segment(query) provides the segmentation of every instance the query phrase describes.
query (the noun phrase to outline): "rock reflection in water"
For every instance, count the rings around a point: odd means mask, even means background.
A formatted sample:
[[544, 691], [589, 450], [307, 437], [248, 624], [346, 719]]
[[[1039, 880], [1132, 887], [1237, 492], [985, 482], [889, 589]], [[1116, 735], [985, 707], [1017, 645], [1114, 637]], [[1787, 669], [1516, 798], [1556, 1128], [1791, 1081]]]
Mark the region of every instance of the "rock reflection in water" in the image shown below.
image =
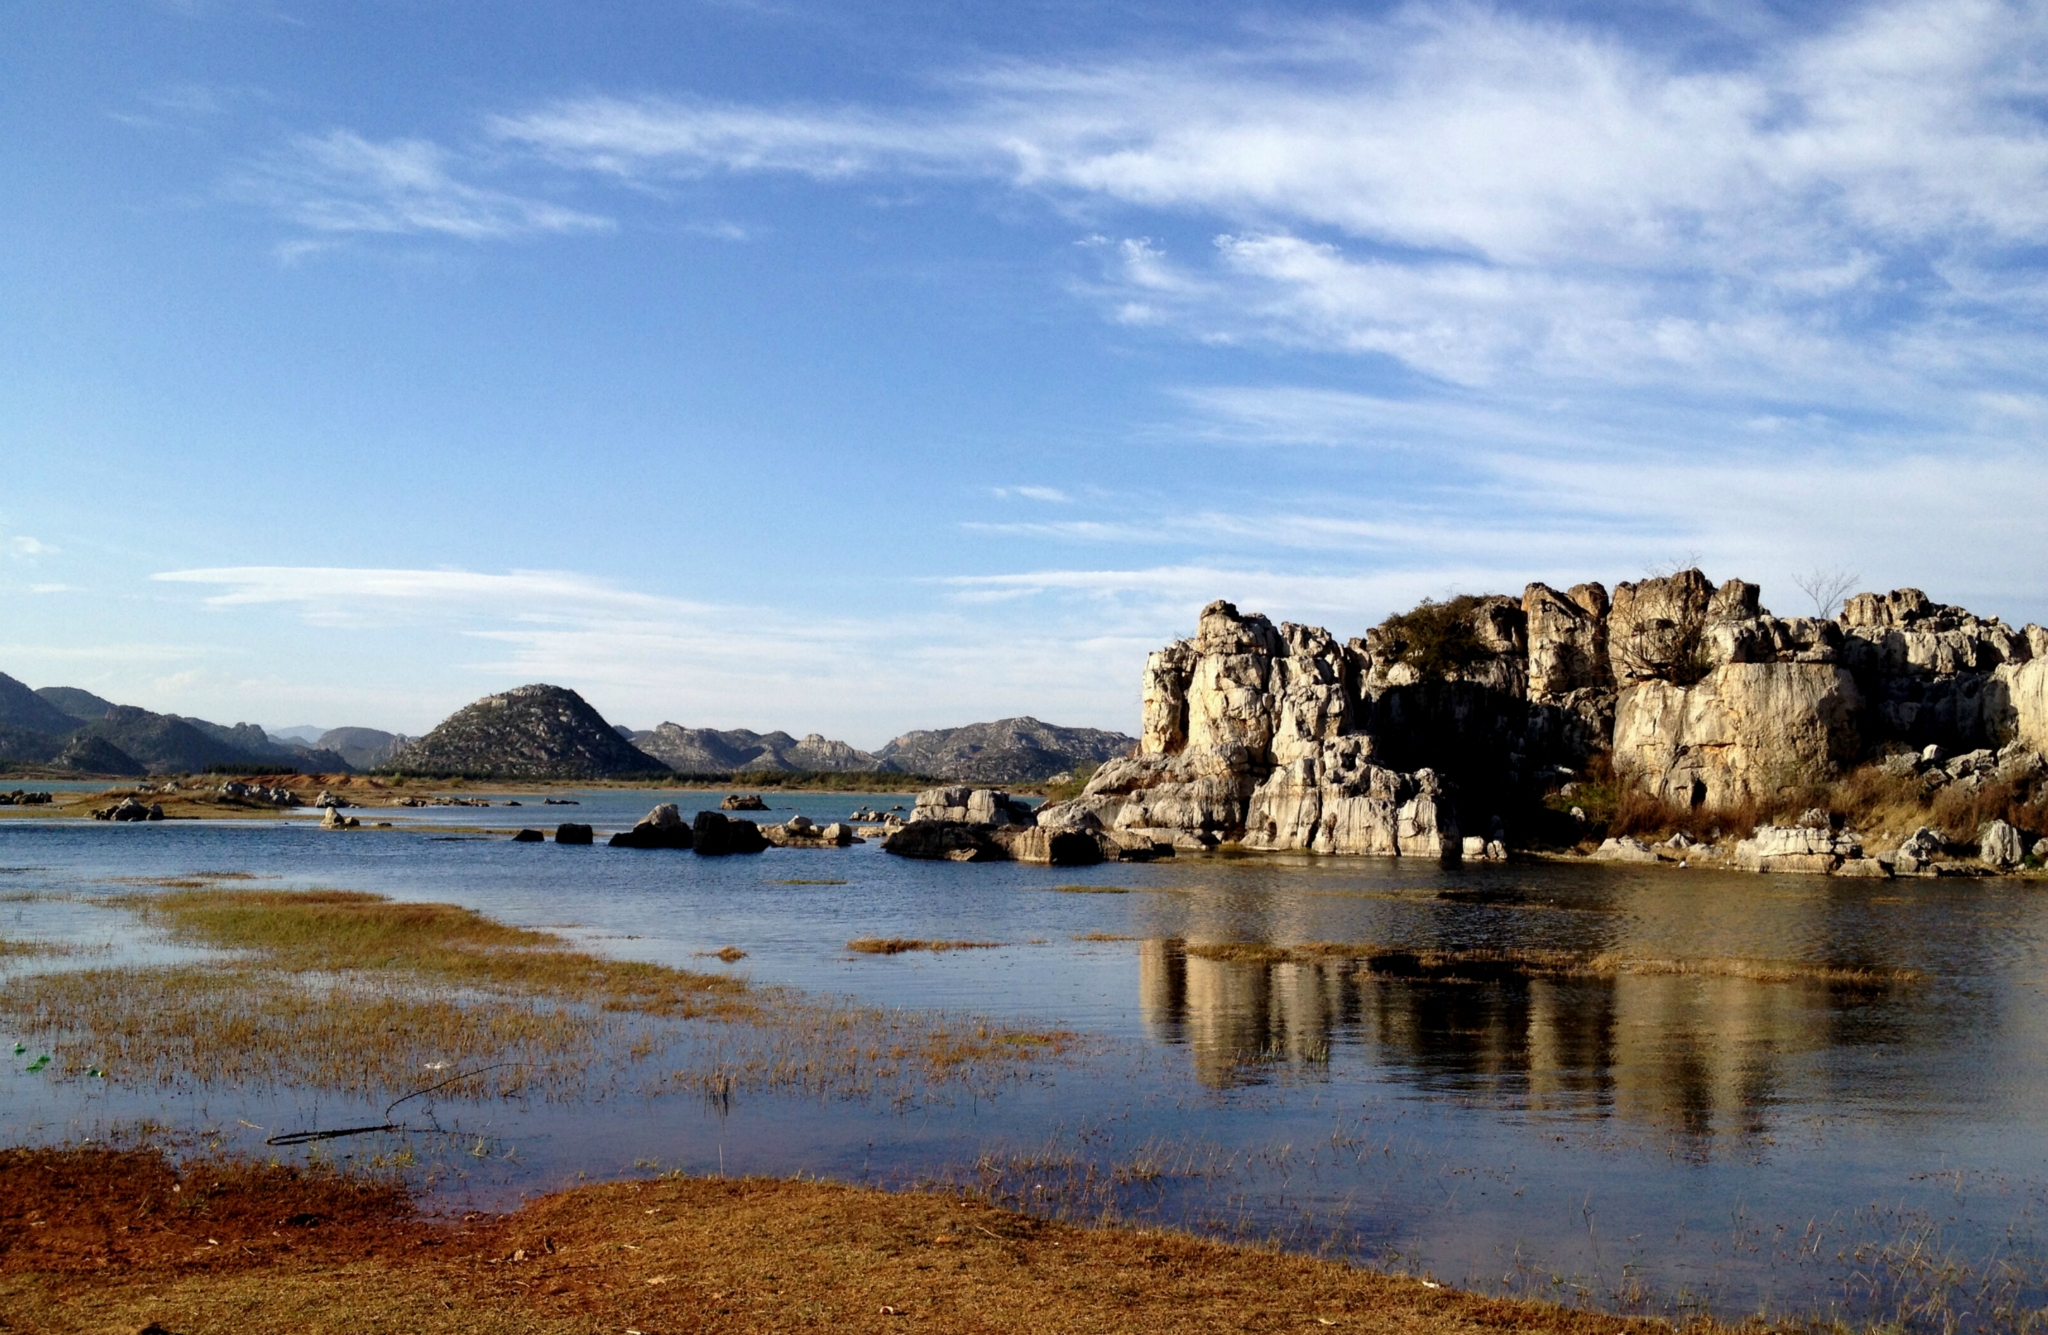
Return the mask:
[[1434, 1096], [1479, 1100], [1511, 1108], [1586, 1116], [1613, 1116], [1681, 1135], [1763, 1134], [1780, 1095], [1783, 1066], [1803, 1055], [1849, 1041], [1868, 1028], [1847, 1017], [1874, 1004], [1870, 994], [1807, 980], [1770, 981], [1693, 974], [1501, 979], [1480, 983], [1382, 977], [1351, 959], [1269, 961], [1202, 957], [1177, 937], [1143, 941], [1138, 952], [1140, 1015], [1155, 1041], [1187, 1049], [1196, 1078], [1216, 1089], [1261, 1083], [1281, 1074], [1320, 1079], [1334, 1058], [1363, 1060], [1393, 1079]]

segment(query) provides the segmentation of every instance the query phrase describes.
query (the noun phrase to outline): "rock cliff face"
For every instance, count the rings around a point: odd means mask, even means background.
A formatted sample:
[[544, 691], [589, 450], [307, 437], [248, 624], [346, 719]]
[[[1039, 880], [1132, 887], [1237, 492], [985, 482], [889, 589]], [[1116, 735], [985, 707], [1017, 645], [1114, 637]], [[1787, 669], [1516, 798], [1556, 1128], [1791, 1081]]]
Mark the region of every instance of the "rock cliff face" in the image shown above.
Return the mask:
[[1048, 828], [1101, 827], [1173, 844], [1235, 841], [1260, 849], [1457, 857], [1463, 845], [1444, 787], [1434, 772], [1403, 773], [1375, 762], [1375, 739], [1356, 730], [1362, 711], [1357, 685], [1372, 665], [1361, 645], [1341, 646], [1327, 631], [1240, 614], [1229, 602], [1216, 602], [1203, 609], [1196, 636], [1151, 655], [1145, 668], [1143, 725], [1138, 756], [1104, 762], [1078, 799], [1040, 811], [1039, 824]]
[[1905, 590], [1852, 598], [1839, 618], [1778, 618], [1762, 607], [1758, 585], [1687, 571], [1615, 587], [1529, 585], [1519, 600], [1498, 595], [1425, 605], [1347, 643], [1318, 628], [1273, 623], [1218, 601], [1203, 610], [1196, 635], [1152, 654], [1144, 669], [1139, 753], [1103, 764], [1080, 798], [1039, 811], [1039, 826], [1140, 832], [1180, 846], [1236, 841], [1248, 848], [1447, 857], [1495, 847], [1500, 815], [1548, 779], [1606, 750], [1627, 779], [1680, 806], [1732, 807], [1795, 790], [1867, 758], [1936, 745], [1951, 751], [2048, 751], [2048, 630], [2011, 628]]
[[662, 772], [666, 767], [622, 738], [577, 692], [538, 683], [481, 699], [453, 714], [425, 736], [405, 748], [389, 763], [392, 770], [418, 774], [453, 774], [508, 778], [597, 778]]

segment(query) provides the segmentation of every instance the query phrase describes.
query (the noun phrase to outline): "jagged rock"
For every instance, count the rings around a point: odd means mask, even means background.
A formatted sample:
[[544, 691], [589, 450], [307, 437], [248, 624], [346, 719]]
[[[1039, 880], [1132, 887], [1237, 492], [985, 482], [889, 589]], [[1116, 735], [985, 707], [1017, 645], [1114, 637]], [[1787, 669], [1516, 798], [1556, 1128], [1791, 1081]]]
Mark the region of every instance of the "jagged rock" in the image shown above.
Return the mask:
[[2048, 863], [2048, 837], [2036, 841], [2031, 850], [2031, 857], [2038, 863]]
[[558, 825], [555, 835], [555, 843], [574, 846], [588, 846], [594, 843], [594, 831], [590, 825], [577, 823], [563, 823]]
[[947, 820], [921, 820], [907, 824], [887, 837], [882, 846], [883, 852], [916, 859], [980, 862], [1008, 860], [1008, 853], [993, 839], [994, 827]]
[[519, 830], [512, 837], [512, 842], [525, 843], [540, 843], [545, 842], [545, 835], [541, 830], [528, 828]]
[[1856, 722], [1862, 698], [1850, 673], [1836, 665], [1774, 662], [1729, 664], [1715, 669], [1694, 687], [1647, 679], [1621, 693], [1617, 704], [1613, 750], [1615, 765], [1673, 804], [1683, 807], [1732, 807], [1757, 798], [1775, 796], [1779, 789], [1829, 775], [1858, 756], [1861, 739]]
[[1006, 791], [984, 788], [949, 787], [926, 790], [917, 794], [910, 822], [934, 820], [994, 825], [1033, 825], [1036, 819], [1030, 805], [1012, 799]]
[[1929, 870], [1947, 847], [1941, 836], [1931, 829], [1923, 826], [1902, 842], [1892, 857], [1895, 870], [1902, 874], [1913, 874]]
[[[2003, 744], [2020, 746], [2036, 754], [2048, 753], [2048, 653], [2035, 649], [2033, 659], [2022, 664], [2004, 663], [1994, 670], [1990, 695], [1985, 710], [1991, 738]], [[2040, 631], [2041, 627], [2029, 626], [2030, 643], [2034, 632]]]
[[755, 822], [725, 816], [718, 812], [700, 811], [696, 815], [691, 835], [693, 851], [705, 856], [760, 853], [770, 846]]
[[862, 840], [857, 837], [852, 827], [845, 823], [834, 822], [821, 827], [802, 815], [796, 815], [784, 824], [761, 827], [761, 835], [770, 845], [788, 848], [820, 848], [845, 847]]
[[1654, 849], [1640, 840], [1626, 836], [1607, 838], [1591, 856], [1589, 860], [1603, 862], [1652, 863], [1660, 861]]
[[1851, 832], [1836, 833], [1824, 823], [1817, 828], [1805, 825], [1786, 827], [1765, 825], [1757, 827], [1750, 838], [1736, 843], [1735, 864], [1750, 871], [1814, 874], [1828, 874], [1840, 867], [1845, 859], [1860, 859], [1863, 854], [1860, 838]]
[[1242, 841], [1246, 848], [1265, 850], [1305, 850], [1321, 853], [1429, 857], [1456, 862], [1465, 846], [1437, 775], [1428, 770], [1405, 774], [1370, 763], [1367, 739], [1353, 737], [1332, 742], [1317, 757], [1306, 757], [1278, 766], [1252, 794]]
[[326, 808], [318, 827], [324, 830], [334, 830], [360, 828], [360, 819], [342, 816], [340, 808], [331, 806]]
[[708, 775], [749, 770], [787, 772], [849, 772], [875, 770], [882, 767], [876, 756], [815, 733], [798, 740], [782, 730], [762, 735], [746, 729], [720, 730], [686, 727], [666, 721], [651, 731], [628, 734], [635, 745], [679, 773]]
[[757, 794], [730, 794], [722, 799], [720, 806], [723, 811], [769, 811], [769, 805]]
[[2017, 867], [2025, 860], [2026, 848], [2020, 832], [2004, 820], [1994, 818], [1978, 831], [1979, 861], [1994, 869], [2004, 871]]
[[608, 846], [645, 849], [687, 850], [693, 846], [693, 832], [690, 825], [683, 821], [676, 803], [663, 803], [656, 806], [629, 831], [613, 835]]
[[349, 808], [357, 805], [327, 790], [322, 790], [311, 804], [315, 809], [324, 808], [330, 809], [339, 808]]
[[1578, 690], [1608, 688], [1613, 684], [1607, 646], [1609, 602], [1605, 588], [1598, 583], [1581, 584], [1562, 594], [1542, 583], [1532, 583], [1526, 587], [1523, 598], [1528, 660], [1528, 687], [1530, 699], [1561, 700]]

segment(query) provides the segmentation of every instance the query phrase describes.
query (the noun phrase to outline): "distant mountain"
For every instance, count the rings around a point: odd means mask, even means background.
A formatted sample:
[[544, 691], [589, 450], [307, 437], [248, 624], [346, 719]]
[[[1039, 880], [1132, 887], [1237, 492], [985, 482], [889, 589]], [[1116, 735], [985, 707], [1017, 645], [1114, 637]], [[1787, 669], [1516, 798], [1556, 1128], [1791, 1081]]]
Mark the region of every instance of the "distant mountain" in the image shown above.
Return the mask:
[[51, 764], [65, 748], [66, 737], [32, 729], [0, 724], [0, 764]]
[[947, 729], [916, 731], [895, 738], [875, 754], [886, 769], [945, 778], [997, 783], [1033, 782], [1124, 755], [1138, 740], [1122, 733], [1088, 728], [1067, 728], [1024, 717]]
[[800, 740], [780, 731], [764, 735], [741, 729], [724, 731], [688, 728], [666, 721], [653, 730], [631, 733], [635, 745], [679, 773], [709, 774], [752, 770], [791, 772], [860, 772], [881, 768], [876, 756], [813, 732]]
[[113, 702], [82, 689], [62, 686], [37, 688], [35, 694], [68, 716], [80, 722], [92, 722], [104, 717], [114, 706]]
[[604, 719], [573, 690], [537, 683], [479, 700], [460, 710], [394, 756], [385, 768], [415, 774], [456, 774], [504, 778], [596, 778], [664, 772], [666, 766], [619, 735]]
[[317, 747], [321, 737], [331, 730], [315, 725], [295, 725], [293, 726], [266, 730], [269, 737], [280, 745], [301, 745], [309, 747]]
[[254, 755], [225, 739], [236, 736], [236, 730], [213, 724], [198, 726], [195, 722], [134, 707], [116, 705], [101, 719], [86, 725], [78, 735], [104, 741], [133, 759], [150, 773], [201, 772], [215, 765], [259, 766], [275, 757]]
[[19, 681], [0, 673], [0, 724], [61, 736], [71, 733], [79, 727], [80, 720], [68, 714]]
[[53, 763], [87, 774], [135, 777], [149, 772], [145, 766], [103, 737], [82, 733], [72, 736]]
[[313, 741], [316, 748], [340, 755], [351, 767], [360, 770], [372, 769], [386, 764], [406, 746], [416, 739], [371, 728], [359, 727], [342, 727], [323, 732]]

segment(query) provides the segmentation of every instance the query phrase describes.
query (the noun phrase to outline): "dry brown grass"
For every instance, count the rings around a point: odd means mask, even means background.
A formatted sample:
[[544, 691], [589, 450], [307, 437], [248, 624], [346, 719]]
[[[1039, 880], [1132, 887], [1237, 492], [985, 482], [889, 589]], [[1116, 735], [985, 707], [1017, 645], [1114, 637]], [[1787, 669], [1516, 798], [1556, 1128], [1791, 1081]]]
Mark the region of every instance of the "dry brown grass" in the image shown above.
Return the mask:
[[144, 1157], [47, 1152], [8, 1160], [11, 1182], [35, 1181], [1, 1199], [0, 1330], [68, 1335], [158, 1326], [177, 1335], [317, 1335], [386, 1330], [435, 1335], [530, 1333], [835, 1330], [1210, 1332], [1340, 1329], [1375, 1335], [1642, 1335], [1668, 1327], [1530, 1302], [1487, 1298], [1316, 1259], [1133, 1229], [1092, 1229], [1030, 1218], [949, 1194], [894, 1195], [815, 1182], [670, 1178], [581, 1189], [542, 1199], [505, 1218], [421, 1221], [388, 1188], [324, 1176], [195, 1164], [180, 1176]]
[[0, 938], [0, 957], [65, 956], [78, 953], [85, 948], [75, 944], [43, 940]]
[[1004, 943], [988, 941], [946, 940], [899, 938], [859, 938], [848, 942], [846, 948], [853, 953], [877, 955], [891, 955], [913, 952], [943, 953], [956, 950], [1001, 948]]
[[1051, 892], [1073, 894], [1125, 894], [1130, 892], [1129, 887], [1069, 884], [1050, 887]]
[[1071, 939], [1076, 941], [1099, 942], [1123, 942], [1143, 939], [1132, 935], [1097, 931], [1072, 935]]

